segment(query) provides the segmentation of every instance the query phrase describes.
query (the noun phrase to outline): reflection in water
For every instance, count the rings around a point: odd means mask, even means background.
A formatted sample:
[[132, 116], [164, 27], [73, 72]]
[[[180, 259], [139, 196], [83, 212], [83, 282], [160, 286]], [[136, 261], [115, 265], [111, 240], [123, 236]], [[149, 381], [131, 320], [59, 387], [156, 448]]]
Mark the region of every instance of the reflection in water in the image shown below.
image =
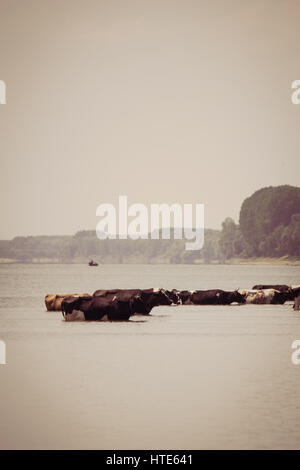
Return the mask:
[[67, 290], [92, 292], [98, 288], [131, 287], [201, 288], [248, 288], [259, 282], [299, 284], [300, 268], [283, 266], [104, 266], [96, 272], [87, 266], [69, 265], [46, 266], [4, 265], [0, 267], [0, 338], [7, 343], [7, 365], [0, 367], [0, 448], [168, 448], [172, 449], [205, 448], [299, 448], [300, 420], [300, 367], [291, 363], [291, 343], [300, 337], [300, 312], [293, 312], [292, 305], [188, 306], [155, 308], [149, 317], [134, 316], [129, 322], [95, 322], [66, 323], [59, 312], [44, 312], [43, 295]]

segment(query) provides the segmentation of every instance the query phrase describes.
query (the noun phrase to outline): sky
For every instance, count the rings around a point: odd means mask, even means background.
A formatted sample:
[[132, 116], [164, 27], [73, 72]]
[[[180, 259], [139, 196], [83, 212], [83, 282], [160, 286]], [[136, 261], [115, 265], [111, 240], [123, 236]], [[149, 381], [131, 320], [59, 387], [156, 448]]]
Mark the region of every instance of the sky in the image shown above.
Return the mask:
[[85, 229], [97, 229], [96, 209], [102, 203], [117, 204], [119, 195], [127, 195], [129, 204], [178, 203], [203, 203], [205, 207], [205, 227], [218, 229], [227, 216], [238, 222], [242, 201], [261, 187], [285, 184], [299, 185], [300, 163], [300, 106], [291, 102], [291, 83], [300, 78], [300, 2], [296, 0], [171, 0], [0, 0], [0, 78], [7, 87], [6, 104], [0, 104], [0, 217], [0, 239], [9, 239], [15, 236], [69, 234]]

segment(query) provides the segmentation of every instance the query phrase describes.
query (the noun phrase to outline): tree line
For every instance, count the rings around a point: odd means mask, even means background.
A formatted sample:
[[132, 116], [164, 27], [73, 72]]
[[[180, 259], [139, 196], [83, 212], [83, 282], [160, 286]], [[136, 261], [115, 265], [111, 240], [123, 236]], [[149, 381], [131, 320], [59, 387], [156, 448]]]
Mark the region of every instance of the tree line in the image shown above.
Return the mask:
[[185, 251], [185, 240], [174, 240], [171, 233], [171, 240], [158, 239], [138, 240], [98, 240], [95, 231], [81, 231], [72, 236], [33, 236], [25, 237], [19, 236], [9, 241], [0, 241], [0, 259], [8, 259], [20, 262], [56, 262], [60, 263], [87, 262], [90, 258], [102, 263], [174, 263], [178, 264], [211, 263], [223, 263], [235, 258], [292, 256], [300, 259], [300, 188], [285, 185], [281, 186], [263, 188], [257, 191], [250, 197], [244, 200], [240, 211], [239, 224], [235, 223], [233, 219], [227, 218], [222, 222], [222, 231], [206, 229], [204, 247], [199, 251]]

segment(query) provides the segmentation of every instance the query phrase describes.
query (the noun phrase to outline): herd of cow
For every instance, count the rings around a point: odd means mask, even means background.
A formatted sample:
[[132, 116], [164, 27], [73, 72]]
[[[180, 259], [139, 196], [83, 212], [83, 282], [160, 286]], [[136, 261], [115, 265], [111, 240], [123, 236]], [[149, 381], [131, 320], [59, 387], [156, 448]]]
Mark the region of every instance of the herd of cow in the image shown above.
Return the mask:
[[45, 300], [47, 311], [62, 311], [63, 316], [66, 321], [93, 321], [98, 320], [121, 321], [127, 320], [134, 314], [148, 315], [154, 307], [162, 305], [229, 305], [233, 303], [242, 304], [283, 304], [287, 301], [294, 301], [294, 308], [298, 310], [300, 306], [300, 286], [276, 285], [256, 285], [250, 290], [242, 290], [226, 291], [218, 289], [210, 290], [167, 290], [162, 288], [152, 289], [121, 289], [97, 290], [92, 294], [62, 294], [46, 295]]

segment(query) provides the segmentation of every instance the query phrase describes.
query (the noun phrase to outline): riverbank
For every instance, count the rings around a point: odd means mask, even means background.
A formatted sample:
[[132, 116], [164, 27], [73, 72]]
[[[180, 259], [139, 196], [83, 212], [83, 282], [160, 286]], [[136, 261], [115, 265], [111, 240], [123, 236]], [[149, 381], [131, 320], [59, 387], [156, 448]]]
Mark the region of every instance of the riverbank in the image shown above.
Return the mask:
[[[232, 258], [225, 261], [213, 260], [209, 263], [202, 260], [198, 260], [194, 263], [190, 263], [191, 266], [199, 264], [204, 265], [271, 265], [300, 266], [300, 259], [294, 257], [284, 256], [275, 258], [267, 257], [237, 258]], [[26, 261], [17, 260], [10, 258], [0, 258], [0, 264], [88, 264], [83, 258], [76, 258], [71, 261], [66, 261], [62, 262], [57, 259], [45, 258], [36, 258]], [[154, 258], [152, 263], [146, 263], [137, 259], [126, 261], [122, 263], [118, 262], [114, 263], [111, 259], [109, 263], [105, 262], [99, 263], [99, 265], [114, 264], [122, 264], [126, 265], [137, 264], [153, 264], [157, 265], [180, 264], [184, 264], [188, 265], [189, 263], [171, 263], [164, 259], [156, 259]]]
[[233, 258], [229, 260], [227, 260], [225, 264], [240, 265], [281, 265], [300, 266], [300, 259], [294, 257], [285, 256], [281, 257], [272, 258], [268, 257], [264, 257], [242, 258]]

